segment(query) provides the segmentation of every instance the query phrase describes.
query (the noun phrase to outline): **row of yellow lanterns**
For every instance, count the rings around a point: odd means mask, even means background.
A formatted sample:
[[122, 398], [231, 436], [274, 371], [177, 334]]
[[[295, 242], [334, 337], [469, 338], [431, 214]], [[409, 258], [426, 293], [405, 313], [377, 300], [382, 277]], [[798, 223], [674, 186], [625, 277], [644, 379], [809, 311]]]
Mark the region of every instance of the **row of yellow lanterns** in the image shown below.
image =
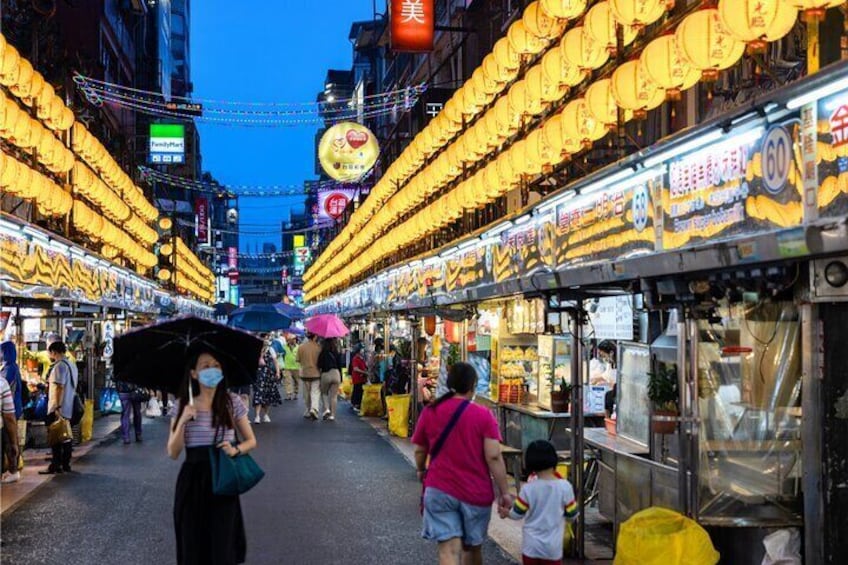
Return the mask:
[[[611, 47], [615, 45], [616, 22], [609, 2], [599, 2], [588, 11], [583, 25], [572, 28], [554, 49], [549, 50], [540, 62], [528, 69], [524, 79], [517, 81], [477, 123], [452, 143], [438, 159], [415, 177], [365, 224], [357, 228], [353, 218], [348, 226], [358, 231], [347, 241], [342, 233], [319, 259], [307, 275], [311, 283], [327, 278], [350, 258], [360, 253], [400, 216], [457, 178], [466, 167], [482, 160], [520, 129], [524, 116], [541, 114], [548, 105], [561, 99], [569, 88], [582, 82], [588, 72], [603, 65], [609, 59]], [[514, 79], [520, 67], [522, 55], [536, 55], [563, 33], [567, 20], [546, 11], [558, 8], [568, 18], [575, 18], [585, 10], [586, 2], [573, 2], [565, 11], [562, 4], [534, 2], [527, 7], [522, 18], [510, 27], [506, 37], [496, 42], [492, 52], [446, 105], [444, 110], [413, 141], [398, 161], [402, 162], [408, 154], [406, 168], [416, 168], [444, 142], [444, 135], [461, 129], [465, 116], [474, 116], [485, 106], [491, 103], [508, 81]], [[383, 202], [374, 194], [381, 187], [380, 182], [358, 212], [368, 220], [367, 206], [377, 207]], [[504, 194], [519, 181], [520, 175], [510, 175], [499, 184]], [[665, 2], [659, 2], [660, 8], [649, 16], [657, 20], [665, 12]], [[636, 37], [632, 26], [626, 42], [631, 42]], [[454, 125], [443, 130], [444, 120]], [[581, 149], [578, 143], [570, 152]], [[476, 200], [481, 206], [486, 201]]]
[[397, 190], [399, 186], [407, 182], [417, 169], [457, 133], [489, 103], [500, 94], [508, 83], [514, 80], [519, 73], [523, 54], [531, 55], [538, 46], [537, 54], [546, 45], [561, 34], [566, 22], [582, 14], [586, 6], [585, 0], [572, 2], [565, 0], [556, 2], [533, 2], [525, 9], [522, 18], [511, 25], [506, 37], [500, 39], [467, 83], [454, 93], [443, 109], [413, 140], [397, 160], [392, 163], [361, 207], [355, 212], [346, 226], [310, 268], [311, 273], [317, 274], [319, 269], [340, 251], [371, 219]]
[[119, 254], [132, 261], [137, 265], [149, 269], [157, 264], [156, 256], [107, 219], [80, 200], [75, 200], [73, 204], [72, 220], [75, 228], [93, 240], [101, 243], [104, 247], [101, 251], [108, 259], [113, 259]]
[[98, 139], [88, 131], [82, 123], [75, 122], [72, 129], [72, 147], [75, 153], [79, 156], [100, 175], [110, 188], [121, 195], [127, 204], [147, 222], [151, 222], [158, 218], [158, 210], [145, 197], [141, 189], [134, 184], [130, 178], [116, 162]]
[[[640, 59], [623, 64], [614, 71], [611, 79], [599, 80], [588, 87], [584, 98], [571, 101], [564, 109], [469, 180], [404, 224], [403, 229], [391, 232], [358, 257], [351, 266], [332, 270], [345, 273], [349, 280], [402, 245], [454, 221], [465, 210], [478, 207], [508, 192], [522, 175], [536, 175], [547, 165], [555, 165], [571, 154], [603, 137], [618, 118], [618, 108], [624, 109], [626, 119], [659, 106], [663, 101], [696, 84], [699, 78], [714, 79], [718, 72], [735, 64], [743, 54], [746, 43], [758, 49], [761, 42], [778, 40], [791, 30], [797, 17], [797, 8], [788, 1], [769, 3], [750, 1], [722, 0], [716, 9], [699, 10], [685, 18], [674, 35], [665, 35], [655, 39], [643, 51]], [[529, 70], [525, 79], [532, 94], [520, 93], [522, 80], [511, 88], [506, 100], [515, 109], [523, 104], [522, 113], [539, 113], [545, 97], [545, 75], [550, 80], [557, 66], [555, 49], [546, 53], [542, 63], [542, 80], [534, 79], [535, 67]], [[569, 47], [583, 40], [582, 59], [574, 62], [585, 71], [598, 63], [593, 51], [585, 49], [585, 32], [579, 26], [567, 32], [560, 45], [560, 57], [568, 62]], [[484, 132], [498, 131], [487, 124], [488, 114], [461, 138], [471, 135], [465, 145], [465, 151], [482, 155], [500, 143], [499, 139], [489, 143]], [[394, 206], [397, 195], [379, 214], [374, 224], [380, 227], [362, 235], [371, 238], [400, 214], [422, 200], [407, 196], [407, 200]], [[500, 99], [494, 109], [501, 105], [501, 126], [518, 129], [522, 114], [504, 108]], [[342, 283], [337, 278], [315, 289], [316, 282], [311, 273], [306, 296], [318, 295]], [[416, 189], [429, 195], [425, 187], [435, 179], [425, 174]], [[606, 12], [605, 2], [599, 2], [587, 15], [588, 22], [593, 11]], [[336, 255], [331, 263], [344, 265], [345, 259]], [[356, 255], [365, 245], [349, 246]], [[749, 15], [747, 20], [737, 17], [740, 10]], [[463, 158], [455, 158], [454, 169], [458, 168]], [[571, 71], [562, 73], [562, 79], [570, 79]], [[548, 88], [556, 92], [557, 87], [552, 81]], [[651, 23], [646, 17], [641, 23]]]
[[191, 277], [192, 279], [208, 288], [214, 288], [214, 276], [212, 272], [184, 242], [181, 238], [176, 238], [176, 248], [177, 260], [176, 265], [177, 269], [177, 273], [183, 272]]
[[28, 151], [35, 150], [39, 161], [50, 171], [57, 174], [66, 173], [73, 165], [74, 159], [73, 155], [55, 135], [38, 121], [33, 119], [12, 100], [0, 91], [0, 137], [23, 150]]
[[185, 291], [208, 303], [212, 303], [214, 296], [214, 291], [207, 288], [205, 288], [184, 276], [184, 275], [178, 272], [176, 276], [176, 285], [178, 290]]
[[22, 57], [15, 47], [7, 43], [5, 37], [0, 33], [0, 83], [7, 88], [28, 107], [35, 107], [37, 117], [50, 129], [56, 131], [67, 131], [74, 122], [73, 112], [67, 107], [61, 97], [56, 94], [53, 88], [26, 58]]
[[84, 163], [77, 161], [74, 166], [72, 181], [76, 191], [92, 203], [99, 207], [106, 217], [115, 222], [120, 222], [128, 232], [149, 245], [155, 243], [158, 238], [156, 231], [144, 222], [101, 180], [99, 176], [90, 170]]
[[27, 165], [4, 153], [0, 153], [0, 193], [9, 193], [19, 198], [32, 200], [39, 213], [45, 216], [54, 217], [64, 216], [70, 211], [73, 201], [72, 196], [52, 180], [39, 172], [32, 169]]

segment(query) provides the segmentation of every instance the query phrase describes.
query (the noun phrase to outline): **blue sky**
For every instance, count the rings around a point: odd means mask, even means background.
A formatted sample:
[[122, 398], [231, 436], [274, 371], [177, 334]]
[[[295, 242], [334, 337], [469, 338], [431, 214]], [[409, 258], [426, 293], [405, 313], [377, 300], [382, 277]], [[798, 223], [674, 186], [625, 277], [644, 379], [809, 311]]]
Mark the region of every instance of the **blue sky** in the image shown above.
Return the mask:
[[[311, 102], [322, 88], [326, 71], [331, 68], [350, 69], [353, 50], [348, 39], [351, 22], [372, 18], [372, 0], [332, 0], [321, 2], [310, 0], [245, 0], [235, 3], [230, 0], [195, 0], [191, 5], [191, 63], [195, 97], [205, 99], [274, 102]], [[203, 168], [224, 184], [275, 185], [299, 184], [305, 179], [314, 178], [314, 137], [317, 125], [283, 128], [248, 128], [200, 124]], [[240, 198], [242, 231], [278, 229], [281, 221], [287, 219], [291, 208], [303, 209], [303, 198]], [[251, 250], [266, 240], [279, 244], [279, 235], [242, 235], [241, 251]], [[381, 0], [377, 4], [379, 10], [386, 4]]]

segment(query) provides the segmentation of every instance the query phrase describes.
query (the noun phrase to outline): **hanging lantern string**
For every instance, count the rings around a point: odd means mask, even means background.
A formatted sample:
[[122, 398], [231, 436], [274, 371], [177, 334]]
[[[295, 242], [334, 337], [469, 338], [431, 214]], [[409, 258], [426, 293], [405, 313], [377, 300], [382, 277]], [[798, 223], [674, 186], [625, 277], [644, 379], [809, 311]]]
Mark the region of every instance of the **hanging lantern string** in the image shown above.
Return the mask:
[[[283, 251], [271, 253], [237, 253], [236, 256], [241, 259], [274, 259], [292, 256], [296, 253], [293, 251]], [[231, 256], [227, 251], [212, 249], [201, 248], [199, 251], [210, 255], [219, 256]]]
[[298, 234], [308, 232], [314, 232], [329, 229], [335, 226], [335, 222], [331, 221], [297, 229], [291, 228], [284, 229], [252, 230], [232, 230], [213, 228], [213, 231], [224, 234], [243, 235], [251, 236], [264, 235]]
[[[140, 100], [146, 99], [152, 102], [161, 102], [163, 95], [159, 92], [144, 90], [96, 79], [77, 73], [72, 78], [77, 85], [84, 88], [88, 87], [132, 93]], [[315, 106], [329, 103], [319, 101], [283, 102], [234, 101], [230, 100], [197, 98], [178, 96], [169, 96], [170, 100], [177, 100], [189, 103], [196, 103], [243, 106], [291, 107], [308, 106]], [[357, 98], [340, 99], [332, 102], [332, 104], [357, 103], [396, 95], [413, 94], [421, 94], [429, 88], [425, 82], [420, 84]]]
[[[225, 194], [232, 198], [241, 196], [248, 197], [270, 197], [306, 194], [314, 194], [322, 190], [345, 189], [357, 190], [361, 188], [361, 183], [340, 183], [336, 181], [321, 181], [307, 185], [282, 185], [262, 186], [240, 185], [226, 185], [209, 182], [193, 180], [158, 171], [145, 166], [138, 166], [143, 178], [173, 185], [190, 190], [215, 194]], [[364, 180], [373, 175], [373, 168], [361, 179]]]
[[[334, 114], [348, 114], [355, 111], [364, 111], [369, 112], [381, 109], [386, 109], [403, 106], [420, 97], [420, 92], [411, 91], [392, 94], [380, 95], [380, 99], [367, 103], [359, 103], [338, 101], [322, 102], [316, 107], [294, 110], [258, 110], [238, 108], [226, 108], [202, 107], [203, 115], [210, 113], [224, 116], [228, 115], [249, 116], [263, 116], [275, 118], [284, 118], [304, 116], [314, 116], [318, 114], [332, 118]], [[135, 104], [153, 109], [164, 111], [172, 111], [176, 110], [174, 103], [158, 100], [152, 100], [97, 87], [81, 86], [81, 90], [91, 102], [106, 100], [118, 103]]]
[[183, 113], [175, 111], [152, 109], [147, 106], [132, 103], [107, 97], [100, 98], [95, 99], [88, 98], [91, 103], [99, 106], [104, 102], [110, 102], [121, 107], [135, 110], [141, 113], [154, 116], [171, 118], [186, 122], [199, 121], [211, 124], [231, 126], [260, 127], [279, 127], [309, 125], [357, 120], [365, 118], [394, 114], [400, 111], [406, 111], [414, 105], [414, 101], [408, 106], [400, 106], [369, 112], [361, 112], [351, 111], [346, 115], [342, 115], [327, 119], [318, 116], [308, 119], [275, 120], [261, 119], [243, 119], [200, 116], [188, 116]]

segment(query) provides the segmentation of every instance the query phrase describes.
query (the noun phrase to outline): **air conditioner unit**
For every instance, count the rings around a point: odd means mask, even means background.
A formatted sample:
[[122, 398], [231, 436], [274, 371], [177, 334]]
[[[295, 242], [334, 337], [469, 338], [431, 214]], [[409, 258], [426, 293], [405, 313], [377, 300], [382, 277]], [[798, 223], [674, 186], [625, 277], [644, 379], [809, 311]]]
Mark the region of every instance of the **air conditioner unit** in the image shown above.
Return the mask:
[[811, 298], [813, 302], [843, 302], [848, 301], [848, 257], [838, 257], [813, 260], [810, 265], [810, 278]]

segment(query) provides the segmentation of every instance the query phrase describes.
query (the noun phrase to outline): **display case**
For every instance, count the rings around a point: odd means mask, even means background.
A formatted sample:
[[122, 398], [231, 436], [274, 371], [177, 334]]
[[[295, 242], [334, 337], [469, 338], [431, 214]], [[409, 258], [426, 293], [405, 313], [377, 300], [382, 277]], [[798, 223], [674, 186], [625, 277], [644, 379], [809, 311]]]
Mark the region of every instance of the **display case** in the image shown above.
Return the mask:
[[542, 335], [538, 337], [538, 385], [537, 402], [540, 407], [551, 410], [551, 392], [553, 383], [559, 383], [564, 379], [567, 384], [571, 385], [571, 339], [567, 337]]
[[499, 401], [515, 404], [533, 402], [537, 401], [538, 387], [538, 366], [539, 362], [537, 336], [530, 335], [501, 338], [498, 342]]

